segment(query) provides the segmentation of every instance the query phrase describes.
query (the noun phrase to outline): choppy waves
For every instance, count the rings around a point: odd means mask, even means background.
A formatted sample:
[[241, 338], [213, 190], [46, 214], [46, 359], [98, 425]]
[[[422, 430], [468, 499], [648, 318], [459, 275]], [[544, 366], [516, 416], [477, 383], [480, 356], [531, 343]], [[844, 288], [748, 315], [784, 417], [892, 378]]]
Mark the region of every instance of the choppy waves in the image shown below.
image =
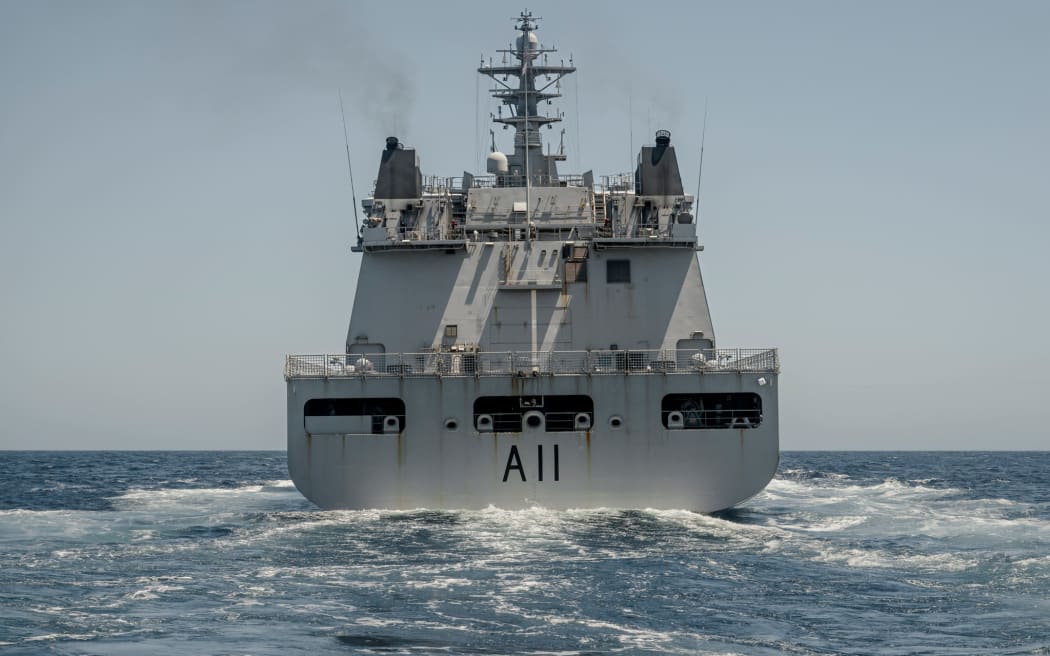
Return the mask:
[[92, 484], [105, 500], [45, 510], [38, 501], [0, 511], [0, 643], [8, 653], [512, 653], [911, 654], [1050, 653], [1050, 503], [1038, 493], [1026, 495], [1024, 476], [1011, 474], [1009, 454], [1003, 454], [1006, 482], [990, 483], [960, 455], [950, 477], [906, 460], [883, 466], [875, 455], [786, 454], [780, 474], [764, 493], [741, 508], [712, 516], [683, 511], [568, 510], [389, 511], [321, 512], [312, 508], [281, 475], [279, 462], [262, 467], [247, 453], [236, 465], [203, 473], [190, 456], [155, 463], [151, 478], [128, 477], [119, 485]]

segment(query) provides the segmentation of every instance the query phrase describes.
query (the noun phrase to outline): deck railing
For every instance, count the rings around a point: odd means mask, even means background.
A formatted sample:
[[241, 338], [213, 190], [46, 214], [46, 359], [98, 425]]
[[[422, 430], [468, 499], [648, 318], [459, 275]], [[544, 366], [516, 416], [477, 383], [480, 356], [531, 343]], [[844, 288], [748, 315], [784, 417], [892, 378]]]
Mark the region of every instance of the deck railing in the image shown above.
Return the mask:
[[460, 352], [287, 355], [284, 373], [286, 379], [317, 378], [336, 378], [360, 376], [393, 376], [406, 377], [439, 376], [469, 377], [480, 376], [597, 375], [647, 375], [752, 372], [778, 373], [780, 368], [777, 349], [696, 349], [690, 350], [636, 350], [505, 352]]
[[[453, 193], [463, 191], [467, 186], [462, 176], [448, 177], [429, 175], [423, 177], [423, 191], [427, 193]], [[586, 187], [584, 175], [578, 174], [561, 174], [554, 176], [536, 174], [532, 176], [529, 181], [533, 187]], [[526, 183], [525, 176], [502, 175], [498, 178], [494, 175], [477, 175], [471, 177], [469, 187], [474, 188], [515, 187], [524, 187]]]
[[[469, 186], [461, 175], [449, 177], [434, 175], [423, 175], [423, 192], [430, 194], [458, 193], [467, 188], [524, 187], [527, 183], [524, 176], [480, 174], [469, 177]], [[636, 183], [634, 171], [618, 174], [602, 176], [593, 180], [592, 185], [586, 185], [588, 179], [582, 174], [561, 174], [554, 176], [535, 174], [527, 181], [534, 187], [591, 187], [600, 192], [617, 191], [621, 192], [634, 191]], [[373, 179], [373, 193], [375, 184]]]

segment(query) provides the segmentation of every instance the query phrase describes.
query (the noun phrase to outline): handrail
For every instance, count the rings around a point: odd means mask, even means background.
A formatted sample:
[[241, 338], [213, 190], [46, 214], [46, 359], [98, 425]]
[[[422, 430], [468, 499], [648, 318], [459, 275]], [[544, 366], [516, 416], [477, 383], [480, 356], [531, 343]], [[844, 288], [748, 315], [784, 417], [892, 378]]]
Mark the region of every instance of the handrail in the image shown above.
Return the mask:
[[286, 379], [317, 378], [338, 378], [360, 376], [388, 376], [409, 377], [432, 376], [470, 377], [479, 376], [602, 375], [649, 375], [759, 372], [777, 374], [780, 369], [778, 350], [774, 348], [760, 349], [620, 350], [516, 352], [458, 352], [290, 355], [286, 357], [284, 374]]
[[[464, 178], [460, 176], [449, 177], [433, 175], [425, 175], [423, 179], [422, 190], [428, 194], [448, 194], [463, 191], [466, 187]], [[525, 186], [525, 177], [509, 175], [477, 175], [471, 177], [470, 188], [519, 187]], [[580, 174], [559, 174], [558, 176], [542, 175], [534, 175], [530, 180], [535, 186], [546, 187], [586, 187], [584, 175]]]

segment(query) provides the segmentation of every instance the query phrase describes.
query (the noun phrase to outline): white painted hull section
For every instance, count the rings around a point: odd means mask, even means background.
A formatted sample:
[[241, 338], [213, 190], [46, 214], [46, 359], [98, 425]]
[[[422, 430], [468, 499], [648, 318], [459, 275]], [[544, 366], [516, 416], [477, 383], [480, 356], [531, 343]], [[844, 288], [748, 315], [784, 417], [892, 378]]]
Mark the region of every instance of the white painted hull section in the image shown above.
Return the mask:
[[[511, 509], [537, 505], [550, 508], [678, 508], [706, 512], [729, 508], [760, 492], [773, 477], [779, 461], [776, 374], [761, 373], [506, 377], [368, 377], [297, 379], [288, 381], [288, 459], [291, 478], [303, 495], [324, 509], [480, 508], [491, 505]], [[591, 431], [549, 432], [527, 428], [519, 433], [482, 433], [473, 428], [473, 401], [480, 396], [582, 394], [594, 399], [594, 425]], [[660, 403], [664, 395], [685, 392], [752, 392], [761, 395], [763, 415], [769, 419], [754, 428], [710, 429], [666, 429], [660, 422]], [[307, 433], [303, 405], [311, 398], [400, 397], [406, 404], [406, 422], [402, 432], [382, 435], [365, 434]], [[619, 429], [609, 426], [614, 415], [623, 419]], [[456, 420], [456, 430], [445, 428], [448, 419]]]

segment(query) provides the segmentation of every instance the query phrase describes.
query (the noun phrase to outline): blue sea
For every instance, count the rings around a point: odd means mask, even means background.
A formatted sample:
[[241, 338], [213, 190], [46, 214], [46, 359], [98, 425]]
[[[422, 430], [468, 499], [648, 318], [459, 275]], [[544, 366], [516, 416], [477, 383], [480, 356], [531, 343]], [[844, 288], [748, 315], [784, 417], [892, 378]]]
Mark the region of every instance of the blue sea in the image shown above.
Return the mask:
[[1050, 654], [1050, 453], [787, 452], [768, 490], [735, 510], [714, 515], [652, 510], [392, 511], [322, 512], [303, 499], [288, 480], [284, 452], [0, 452], [0, 654], [601, 654]]

